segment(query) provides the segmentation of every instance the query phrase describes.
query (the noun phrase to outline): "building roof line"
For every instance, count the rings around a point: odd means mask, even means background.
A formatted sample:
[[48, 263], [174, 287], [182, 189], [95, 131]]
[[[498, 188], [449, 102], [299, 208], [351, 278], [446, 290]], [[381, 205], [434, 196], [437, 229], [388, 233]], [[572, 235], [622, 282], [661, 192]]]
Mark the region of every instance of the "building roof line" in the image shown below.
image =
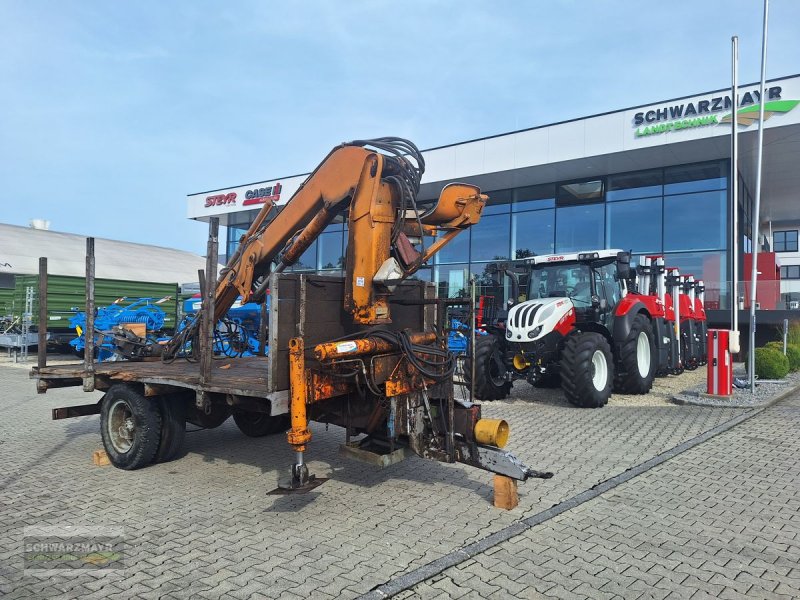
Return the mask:
[[115, 244], [119, 244], [139, 246], [185, 253], [194, 256], [200, 256], [193, 252], [170, 247], [116, 239], [100, 237], [47, 229], [43, 229], [7, 223], [0, 223], [0, 228], [7, 227], [11, 227], [35, 233], [62, 235], [71, 238], [85, 239], [92, 236], [96, 241], [110, 242]]
[[[698, 96], [720, 92], [729, 91], [731, 87], [727, 87], [699, 93], [686, 95], [664, 100], [636, 105], [628, 107], [555, 122], [471, 139], [424, 149], [420, 152], [426, 152], [458, 146], [516, 134], [575, 122], [627, 111], [658, 104], [674, 102]], [[187, 194], [187, 197], [206, 194], [231, 189], [235, 187], [242, 187], [297, 177], [310, 175], [310, 172], [274, 178], [250, 183], [240, 184], [206, 191]], [[764, 83], [769, 83], [777, 81], [800, 77], [800, 73], [769, 79]], [[740, 89], [746, 87], [757, 85], [761, 82], [759, 82], [738, 85]]]

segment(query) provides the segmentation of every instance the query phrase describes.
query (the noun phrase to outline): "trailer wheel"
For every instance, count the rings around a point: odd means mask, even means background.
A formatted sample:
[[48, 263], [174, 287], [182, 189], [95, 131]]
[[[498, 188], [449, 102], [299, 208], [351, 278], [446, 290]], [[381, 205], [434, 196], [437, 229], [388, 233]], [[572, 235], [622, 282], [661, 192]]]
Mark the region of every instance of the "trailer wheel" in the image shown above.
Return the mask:
[[162, 423], [159, 447], [154, 462], [158, 463], [171, 461], [178, 457], [182, 449], [186, 431], [186, 421], [184, 403], [181, 398], [167, 395], [158, 397], [158, 402]]
[[[489, 401], [503, 399], [509, 397], [512, 383], [506, 380], [506, 368], [497, 338], [493, 335], [479, 337], [476, 341], [475, 352], [476, 367], [475, 372], [475, 395], [477, 399]], [[471, 357], [469, 353], [464, 361], [464, 379], [467, 384], [471, 384], [472, 364]]]
[[561, 358], [560, 365], [562, 388], [568, 400], [576, 406], [591, 408], [599, 408], [606, 405], [611, 394], [613, 378], [613, 364], [610, 346], [603, 335], [593, 332], [582, 332], [567, 338]]
[[124, 385], [113, 385], [104, 396], [101, 408], [101, 433], [105, 450], [112, 464], [118, 468], [128, 470], [138, 469], [151, 463], [156, 456], [161, 438], [162, 420], [158, 403], [152, 399], [145, 397], [131, 387]]
[[237, 426], [241, 432], [250, 437], [259, 437], [284, 432], [289, 428], [290, 419], [288, 414], [277, 415], [273, 416], [263, 413], [237, 410], [233, 412], [233, 418]]
[[618, 370], [614, 388], [624, 393], [635, 394], [647, 394], [652, 387], [656, 368], [656, 354], [652, 326], [649, 320], [645, 315], [640, 313], [634, 318], [629, 335], [619, 349], [617, 360]]

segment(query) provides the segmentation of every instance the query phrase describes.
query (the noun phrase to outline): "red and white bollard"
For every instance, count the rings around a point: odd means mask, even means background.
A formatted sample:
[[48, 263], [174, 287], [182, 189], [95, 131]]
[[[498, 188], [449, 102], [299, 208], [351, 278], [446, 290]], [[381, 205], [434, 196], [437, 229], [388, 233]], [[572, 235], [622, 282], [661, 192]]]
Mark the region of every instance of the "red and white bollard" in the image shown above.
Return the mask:
[[733, 373], [733, 366], [730, 348], [730, 330], [709, 329], [707, 338], [708, 348], [707, 379], [707, 394], [717, 396], [732, 396]]

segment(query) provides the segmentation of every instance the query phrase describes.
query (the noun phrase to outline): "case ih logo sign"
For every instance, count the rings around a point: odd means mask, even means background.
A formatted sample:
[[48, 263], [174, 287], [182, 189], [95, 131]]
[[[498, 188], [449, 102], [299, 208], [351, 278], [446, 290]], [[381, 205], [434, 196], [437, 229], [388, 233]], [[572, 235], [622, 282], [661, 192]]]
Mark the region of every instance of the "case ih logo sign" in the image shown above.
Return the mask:
[[245, 206], [258, 204], [262, 204], [268, 201], [272, 201], [277, 202], [280, 198], [282, 186], [279, 182], [272, 186], [248, 190], [245, 192], [245, 200], [242, 204]]
[[232, 204], [236, 204], [237, 194], [232, 192], [227, 194], [221, 194], [207, 197], [205, 203], [206, 208], [214, 206], [227, 206]]

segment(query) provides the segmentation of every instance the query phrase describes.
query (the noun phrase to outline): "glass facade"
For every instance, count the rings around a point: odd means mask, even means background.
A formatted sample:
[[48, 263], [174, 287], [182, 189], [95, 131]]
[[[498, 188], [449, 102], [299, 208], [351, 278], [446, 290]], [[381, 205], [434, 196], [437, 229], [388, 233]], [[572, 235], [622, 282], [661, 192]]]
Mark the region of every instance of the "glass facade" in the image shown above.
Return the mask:
[[[611, 175], [605, 177], [499, 190], [486, 190], [490, 200], [478, 225], [461, 233], [435, 256], [432, 268], [420, 270], [418, 278], [437, 282], [440, 296], [450, 297], [468, 292], [470, 273], [474, 273], [480, 282], [488, 285], [487, 264], [495, 260], [523, 258], [535, 254], [563, 253], [600, 248], [619, 248], [632, 251], [634, 258], [646, 254], [666, 254], [667, 263], [706, 281], [708, 308], [727, 308], [727, 266], [726, 255], [728, 231], [727, 204], [728, 161], [709, 162]], [[292, 270], [341, 272], [346, 251], [346, 227], [342, 222], [331, 224]], [[228, 227], [228, 254], [232, 253], [255, 212], [236, 214], [249, 216]]]

